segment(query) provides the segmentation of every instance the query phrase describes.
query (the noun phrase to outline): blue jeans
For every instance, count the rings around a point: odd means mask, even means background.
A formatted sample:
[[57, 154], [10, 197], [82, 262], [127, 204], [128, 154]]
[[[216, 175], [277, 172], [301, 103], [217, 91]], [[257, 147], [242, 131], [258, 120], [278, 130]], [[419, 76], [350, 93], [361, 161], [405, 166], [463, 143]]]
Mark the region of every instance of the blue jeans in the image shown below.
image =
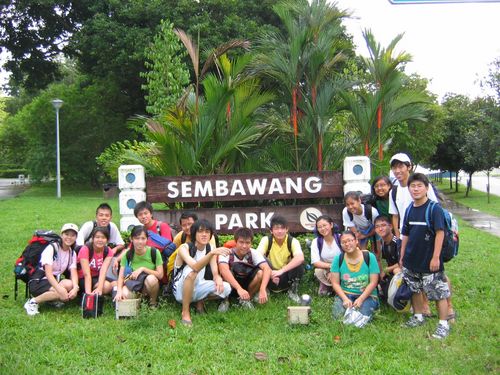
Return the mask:
[[[363, 315], [367, 316], [372, 317], [374, 311], [379, 308], [379, 302], [377, 297], [369, 296], [362, 304], [359, 310]], [[341, 298], [335, 295], [332, 309], [333, 319], [339, 319], [343, 318], [346, 310], [344, 306], [343, 307], [343, 302]], [[345, 294], [353, 302], [360, 296], [358, 295]]]

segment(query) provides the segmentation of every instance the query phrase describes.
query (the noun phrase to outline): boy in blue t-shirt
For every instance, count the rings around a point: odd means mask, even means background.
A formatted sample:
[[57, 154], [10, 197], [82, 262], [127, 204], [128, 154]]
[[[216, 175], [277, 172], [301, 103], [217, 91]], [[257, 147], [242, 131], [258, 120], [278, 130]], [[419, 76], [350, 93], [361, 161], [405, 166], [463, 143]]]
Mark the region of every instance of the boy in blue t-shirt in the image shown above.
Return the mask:
[[435, 205], [430, 214], [430, 229], [426, 221], [426, 212], [430, 203], [427, 194], [430, 184], [427, 177], [419, 172], [409, 177], [408, 184], [413, 201], [406, 211], [402, 228], [402, 236], [401, 259], [403, 270], [403, 276], [410, 289], [414, 293], [411, 301], [414, 314], [404, 326], [409, 327], [417, 327], [425, 323], [423, 314], [424, 302], [424, 293], [428, 296], [428, 300], [436, 300], [439, 313], [439, 323], [433, 335], [434, 338], [442, 339], [448, 336], [450, 330], [447, 319], [448, 311], [447, 299], [450, 295], [450, 290], [446, 281], [441, 253], [445, 230], [444, 213], [440, 205]]

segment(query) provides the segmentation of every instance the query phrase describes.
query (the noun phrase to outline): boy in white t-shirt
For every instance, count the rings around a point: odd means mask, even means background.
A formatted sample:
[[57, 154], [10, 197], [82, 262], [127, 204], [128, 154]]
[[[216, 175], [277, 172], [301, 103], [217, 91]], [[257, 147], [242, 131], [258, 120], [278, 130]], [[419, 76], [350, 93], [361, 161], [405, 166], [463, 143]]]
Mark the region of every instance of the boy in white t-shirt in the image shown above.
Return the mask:
[[[251, 300], [255, 295], [259, 304], [263, 304], [268, 301], [267, 288], [271, 274], [271, 269], [263, 255], [251, 247], [253, 236], [252, 230], [247, 228], [239, 228], [234, 232], [235, 247], [231, 249], [231, 253], [227, 256], [220, 256], [218, 260], [219, 271], [223, 279], [231, 285], [232, 289], [231, 295], [238, 297], [241, 305], [246, 308], [253, 308]], [[224, 303], [228, 309], [229, 302], [226, 298]], [[224, 309], [221, 305], [218, 309]]]

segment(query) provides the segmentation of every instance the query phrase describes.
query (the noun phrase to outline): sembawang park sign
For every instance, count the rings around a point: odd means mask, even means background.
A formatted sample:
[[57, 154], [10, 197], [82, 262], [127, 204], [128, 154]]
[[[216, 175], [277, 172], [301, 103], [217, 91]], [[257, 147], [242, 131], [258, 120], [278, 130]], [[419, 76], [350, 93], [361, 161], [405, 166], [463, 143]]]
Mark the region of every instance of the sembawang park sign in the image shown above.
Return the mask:
[[341, 213], [344, 206], [343, 201], [344, 191], [357, 190], [366, 193], [370, 192], [370, 159], [365, 156], [345, 157], [343, 171], [325, 171], [235, 174], [229, 175], [146, 177], [142, 165], [123, 165], [119, 167], [120, 209], [120, 229], [127, 230], [139, 223], [132, 213], [136, 203], [145, 200], [151, 203], [165, 203], [168, 209], [155, 210], [154, 217], [159, 220], [167, 222], [176, 230], [180, 230], [179, 219], [183, 211], [195, 211], [199, 218], [204, 218], [213, 223], [218, 233], [231, 235], [237, 228], [245, 226], [257, 232], [265, 232], [269, 229], [271, 217], [276, 214], [284, 216], [289, 221], [289, 228], [292, 233], [309, 232], [314, 229], [316, 218], [324, 214], [330, 215], [338, 225], [342, 226]]
[[196, 212], [198, 216], [212, 222], [218, 232], [224, 234], [233, 233], [236, 228], [246, 226], [257, 232], [268, 231], [271, 217], [276, 214], [286, 217], [289, 222], [290, 232], [308, 232], [314, 228], [315, 219], [322, 214], [327, 214], [333, 217], [335, 221], [341, 224], [341, 212], [344, 204], [340, 203], [343, 196], [343, 185], [342, 172], [332, 171], [321, 172], [309, 172], [258, 174], [215, 175], [205, 176], [153, 177], [146, 177], [146, 190], [147, 200], [152, 203], [162, 202], [173, 206], [182, 204], [188, 208], [163, 210], [155, 211], [155, 218], [169, 223], [176, 228], [182, 211], [189, 210]]

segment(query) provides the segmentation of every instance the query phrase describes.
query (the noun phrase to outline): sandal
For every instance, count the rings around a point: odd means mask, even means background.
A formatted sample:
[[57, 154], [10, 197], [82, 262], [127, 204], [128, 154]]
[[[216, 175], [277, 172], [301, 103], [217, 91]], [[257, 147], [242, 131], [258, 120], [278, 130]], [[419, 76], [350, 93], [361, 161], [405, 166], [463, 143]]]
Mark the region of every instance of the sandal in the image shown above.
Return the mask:
[[181, 320], [181, 324], [187, 327], [191, 327], [193, 325], [191, 320], [187, 320], [183, 319]]
[[456, 321], [457, 316], [457, 312], [455, 311], [451, 312], [453, 313], [448, 314], [447, 319], [448, 322], [451, 323], [455, 323]]

